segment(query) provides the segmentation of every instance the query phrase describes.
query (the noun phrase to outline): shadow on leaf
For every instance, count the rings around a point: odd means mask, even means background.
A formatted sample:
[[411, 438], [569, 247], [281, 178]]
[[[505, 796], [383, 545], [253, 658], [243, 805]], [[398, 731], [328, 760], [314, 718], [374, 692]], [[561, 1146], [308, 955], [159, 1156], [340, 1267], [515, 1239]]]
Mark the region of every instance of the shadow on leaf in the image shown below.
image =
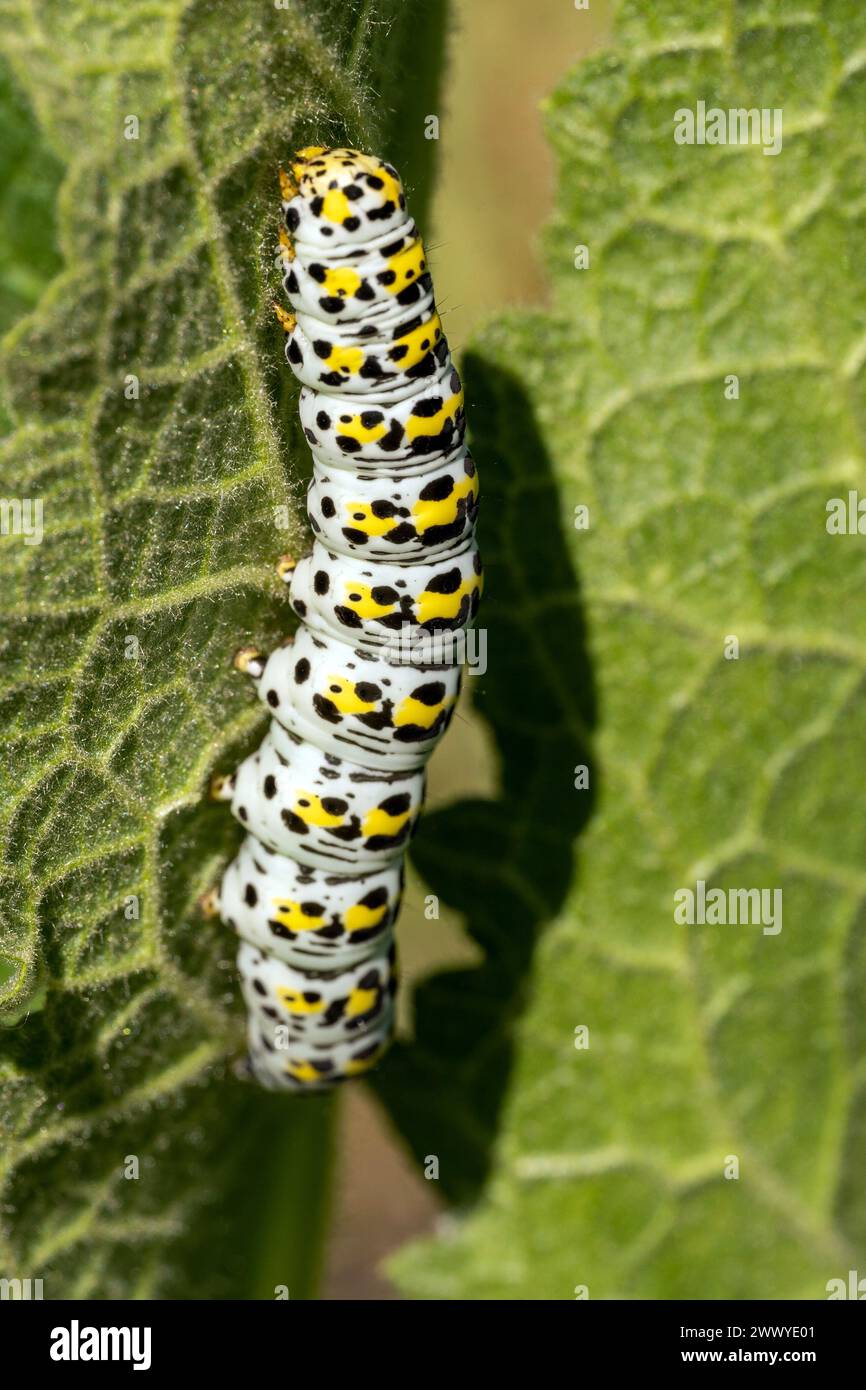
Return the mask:
[[451, 1202], [473, 1201], [486, 1177], [513, 1061], [515, 1029], [528, 997], [534, 949], [541, 931], [561, 910], [573, 876], [575, 842], [591, 813], [596, 788], [577, 790], [576, 767], [589, 764], [589, 738], [595, 722], [595, 699], [578, 584], [564, 536], [551, 462], [519, 379], [471, 355], [463, 362], [468, 412], [482, 487], [480, 541], [485, 563], [485, 596], [480, 620], [487, 633], [487, 672], [473, 679], [476, 710], [488, 721], [502, 761], [498, 799], [466, 800], [423, 818], [412, 859], [435, 894], [465, 916], [467, 929], [486, 954], [480, 967], [444, 971], [423, 982], [415, 992], [415, 1040], [398, 1043], [371, 1084], [421, 1163], [429, 1154], [438, 1156], [441, 1187]]

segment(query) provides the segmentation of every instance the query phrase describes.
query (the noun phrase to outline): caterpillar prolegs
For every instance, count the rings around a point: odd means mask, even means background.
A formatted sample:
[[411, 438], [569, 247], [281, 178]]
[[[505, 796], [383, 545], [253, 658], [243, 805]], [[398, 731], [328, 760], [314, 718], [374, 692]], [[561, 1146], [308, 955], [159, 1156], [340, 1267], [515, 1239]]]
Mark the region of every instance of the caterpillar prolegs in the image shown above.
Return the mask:
[[214, 787], [249, 833], [224, 875], [214, 906], [241, 938], [238, 965], [247, 1006], [250, 1062], [255, 1078], [271, 1089], [319, 1090], [371, 1068], [391, 1037], [396, 976], [393, 934], [403, 886], [403, 856], [423, 801], [426, 761], [451, 721], [461, 679], [457, 634], [474, 619], [481, 591], [481, 566], [474, 537], [478, 487], [475, 467], [464, 441], [463, 393], [437, 313], [423, 243], [407, 210], [400, 178], [388, 163], [355, 150], [312, 147], [299, 152], [281, 179], [285, 225], [280, 237], [290, 311], [277, 311], [287, 333], [286, 358], [301, 383], [300, 418], [314, 458], [306, 505], [314, 539], [310, 555], [281, 566], [300, 629], [267, 658], [247, 648], [238, 658], [273, 717], [260, 749]]

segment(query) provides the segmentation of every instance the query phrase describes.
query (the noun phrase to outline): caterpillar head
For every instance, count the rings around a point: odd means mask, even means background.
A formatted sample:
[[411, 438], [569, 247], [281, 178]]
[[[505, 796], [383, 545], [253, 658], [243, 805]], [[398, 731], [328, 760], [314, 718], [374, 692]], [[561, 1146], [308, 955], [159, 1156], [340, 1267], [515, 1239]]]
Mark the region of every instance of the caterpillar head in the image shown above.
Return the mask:
[[286, 222], [289, 233], [304, 238], [312, 237], [318, 244], [362, 237], [370, 238], [388, 230], [398, 221], [405, 221], [405, 197], [399, 176], [392, 166], [379, 158], [348, 148], [329, 149], [313, 146], [299, 151], [290, 162], [291, 178], [284, 186], [284, 194], [296, 186], [297, 194], [286, 201]]
[[[291, 170], [301, 196], [309, 201], [333, 195], [328, 213], [333, 214], [337, 208], [364, 198], [366, 209], [378, 207], [384, 217], [406, 205], [401, 180], [394, 167], [379, 158], [350, 148], [327, 148], [312, 146], [297, 152], [291, 163]], [[330, 220], [343, 222], [343, 217], [331, 216]]]

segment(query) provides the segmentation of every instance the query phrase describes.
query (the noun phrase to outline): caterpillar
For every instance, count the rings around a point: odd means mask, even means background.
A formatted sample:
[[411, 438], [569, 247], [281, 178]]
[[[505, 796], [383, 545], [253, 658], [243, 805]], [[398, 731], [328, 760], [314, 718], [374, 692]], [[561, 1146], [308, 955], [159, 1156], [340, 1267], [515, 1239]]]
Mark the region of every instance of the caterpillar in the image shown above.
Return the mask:
[[[248, 1015], [248, 1065], [255, 1079], [269, 1089], [316, 1092], [369, 1070], [381, 1058], [392, 1036], [397, 978], [394, 931], [404, 884], [403, 858], [424, 799], [426, 761], [450, 724], [462, 679], [457, 635], [476, 618], [483, 574], [474, 533], [478, 508], [477, 471], [465, 442], [464, 394], [437, 314], [427, 256], [395, 168], [381, 159], [347, 148], [310, 147], [300, 151], [281, 174], [283, 284], [291, 309], [275, 306], [286, 335], [286, 360], [300, 382], [299, 418], [314, 459], [306, 506], [313, 539], [309, 555], [279, 562], [299, 628], [269, 655], [244, 647], [234, 663], [251, 677], [272, 721], [262, 744], [231, 776], [217, 776], [211, 788], [246, 829], [246, 838], [206, 905], [240, 936], [238, 967]], [[412, 637], [409, 658], [400, 641]]]

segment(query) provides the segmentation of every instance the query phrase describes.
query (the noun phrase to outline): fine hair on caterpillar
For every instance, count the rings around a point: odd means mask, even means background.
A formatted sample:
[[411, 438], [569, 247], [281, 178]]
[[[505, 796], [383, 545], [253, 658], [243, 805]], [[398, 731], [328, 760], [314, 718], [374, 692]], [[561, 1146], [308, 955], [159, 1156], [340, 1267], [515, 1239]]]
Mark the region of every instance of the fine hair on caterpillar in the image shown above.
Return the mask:
[[212, 795], [228, 802], [248, 835], [205, 905], [241, 937], [238, 964], [248, 1015], [249, 1068], [267, 1088], [313, 1093], [371, 1069], [384, 1053], [392, 1036], [397, 969], [394, 935], [404, 880], [403, 859], [423, 802], [426, 762], [451, 722], [459, 692], [467, 629], [475, 618], [483, 583], [476, 538], [478, 474], [466, 444], [463, 391], [438, 317], [424, 245], [408, 212], [400, 178], [390, 163], [352, 149], [312, 147], [299, 151], [280, 178], [284, 222], [279, 243], [288, 307], [276, 306], [286, 338], [286, 359], [301, 384], [299, 415], [314, 461], [306, 502], [313, 541], [309, 555], [277, 565], [300, 628], [269, 655], [244, 647], [235, 657], [273, 718], [262, 744], [233, 774], [214, 777]]

